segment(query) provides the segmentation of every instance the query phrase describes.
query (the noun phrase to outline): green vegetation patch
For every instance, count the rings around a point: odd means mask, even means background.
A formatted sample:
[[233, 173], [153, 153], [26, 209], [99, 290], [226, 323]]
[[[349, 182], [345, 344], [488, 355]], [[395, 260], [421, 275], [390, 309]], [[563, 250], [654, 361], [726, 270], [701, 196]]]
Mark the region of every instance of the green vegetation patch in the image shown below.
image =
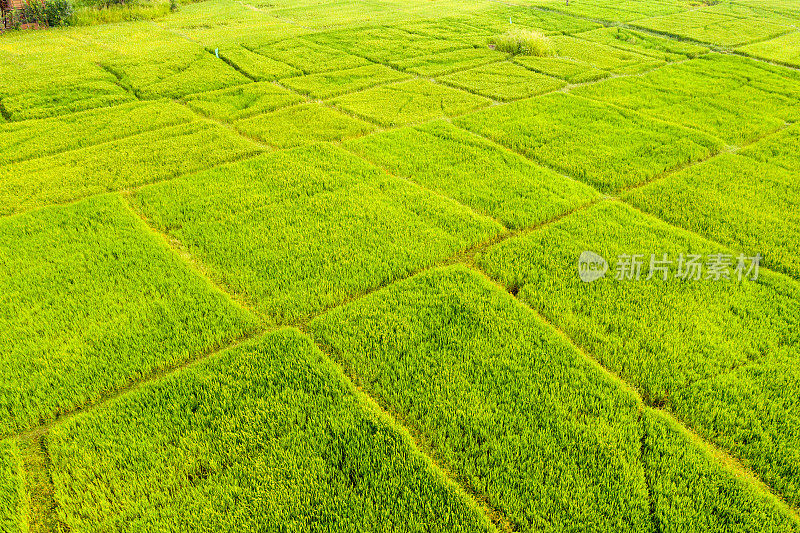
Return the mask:
[[374, 126], [363, 121], [326, 106], [315, 103], [306, 103], [270, 113], [236, 121], [234, 127], [277, 148], [287, 148], [322, 141], [332, 141], [364, 135], [374, 130]]
[[458, 125], [489, 137], [544, 164], [590, 184], [606, 192], [617, 190], [622, 187], [643, 182], [683, 164], [704, 158], [721, 148], [721, 143], [703, 134], [647, 118], [603, 104], [564, 94], [552, 94], [485, 110], [456, 119]]
[[322, 315], [309, 325], [313, 336], [355, 376], [356, 383], [393, 409], [429, 444], [438, 462], [481, 494], [521, 531], [553, 530], [565, 527], [584, 530], [650, 531], [647, 491], [640, 456], [639, 404], [635, 396], [619, 387], [536, 316], [487, 279], [460, 265], [426, 272]]
[[487, 38], [493, 34], [491, 30], [479, 28], [471, 24], [467, 17], [459, 17], [439, 18], [431, 20], [416, 21], [397, 25], [396, 28], [414, 34], [418, 34], [433, 39], [439, 39], [451, 41], [461, 41], [473, 46], [480, 46], [485, 45]]
[[12, 439], [0, 440], [0, 531], [11, 533], [22, 533], [28, 531], [27, 500], [22, 462], [16, 443]]
[[581, 33], [578, 38], [637, 53], [665, 61], [676, 61], [699, 56], [710, 51], [707, 47], [690, 42], [666, 38], [628, 29], [616, 27], [603, 27], [592, 31]]
[[755, 43], [737, 49], [755, 57], [777, 62], [796, 67], [800, 67], [800, 32], [796, 31], [773, 39]]
[[348, 69], [370, 64], [367, 60], [331, 47], [318, 44], [306, 39], [288, 39], [252, 48], [254, 52], [282, 62], [291, 66], [306, 74], [336, 70]]
[[537, 165], [522, 157], [478, 136], [441, 121], [414, 128], [409, 127], [369, 136], [346, 143], [346, 147], [397, 175], [413, 180], [428, 188], [455, 199], [516, 229], [547, 221], [597, 197], [598, 193], [587, 186]]
[[102, 195], [67, 206], [48, 208], [0, 220], [0, 292], [5, 295], [0, 305], [0, 407], [0, 435], [35, 426], [117, 389], [156, 370], [172, 366], [217, 347], [253, 329], [256, 321], [198, 275], [188, 271], [182, 261], [127, 208], [123, 199], [116, 195]]
[[54, 203], [77, 199], [91, 194], [116, 190], [171, 178], [257, 153], [262, 150], [259, 146], [218, 125], [200, 121], [148, 132], [108, 143], [65, 153], [7, 165], [0, 168], [3, 179], [0, 184], [0, 214], [10, 214]]
[[380, 63], [395, 66], [397, 61], [469, 47], [466, 43], [459, 41], [453, 41], [433, 38], [386, 26], [341, 30], [309, 36], [310, 40], [358, 55]]
[[754, 485], [748, 475], [723, 466], [709, 447], [690, 435], [675, 422], [649, 407], [643, 414], [644, 437], [642, 451], [650, 488], [655, 522], [663, 533], [677, 533], [697, 531], [717, 532], [721, 533], [730, 531], [747, 532], [775, 531], [790, 532], [797, 531], [800, 525], [783, 502]]
[[794, 173], [800, 173], [800, 152], [797, 147], [800, 147], [800, 125], [793, 125], [780, 132], [765, 138], [747, 147], [738, 153], [745, 155], [761, 162], [769, 163], [780, 166]]
[[753, 66], [752, 61], [744, 58], [728, 59], [715, 54], [686, 63], [664, 67], [640, 77], [620, 78], [575, 89], [574, 94], [599, 100], [643, 112], [651, 116], [708, 132], [732, 144], [740, 145], [778, 129], [786, 120], [798, 118], [798, 102], [795, 91], [800, 88], [796, 75], [772, 71]]
[[437, 118], [452, 117], [490, 104], [490, 100], [425, 80], [417, 79], [374, 88], [338, 97], [330, 101], [335, 105], [343, 108], [357, 115], [385, 126], [393, 126], [426, 121]]
[[760, 253], [766, 266], [800, 278], [800, 264], [797, 257], [800, 242], [800, 173], [787, 171], [783, 168], [736, 154], [723, 154], [713, 159], [686, 169], [626, 194], [624, 198], [640, 208], [676, 225], [696, 232], [708, 238], [752, 255]]
[[64, 525], [75, 531], [162, 530], [192, 530], [236, 531], [262, 529], [295, 531], [321, 529], [328, 531], [438, 531], [481, 532], [494, 530], [472, 501], [415, 448], [408, 434], [366, 399], [308, 339], [294, 329], [284, 329], [218, 354], [208, 360], [153, 383], [56, 427], [48, 437], [56, 499]]
[[512, 60], [528, 69], [562, 79], [573, 84], [588, 82], [598, 80], [610, 76], [610, 72], [598, 69], [584, 62], [575, 60], [570, 58], [553, 57], [515, 56]]
[[291, 78], [283, 81], [284, 84], [292, 89], [317, 99], [326, 98], [371, 87], [375, 85], [406, 79], [410, 76], [384, 66], [375, 64], [340, 71], [319, 73], [300, 77]]
[[188, 106], [201, 113], [219, 120], [232, 121], [271, 111], [303, 101], [303, 97], [297, 95], [270, 82], [262, 82], [242, 85], [226, 89], [190, 96], [186, 101]]
[[0, 127], [0, 138], [2, 138], [2, 150], [0, 150], [0, 164], [22, 161], [94, 145], [165, 127], [188, 122], [194, 119], [194, 114], [175, 102], [138, 102], [73, 114], [66, 114], [59, 117], [7, 124]]
[[512, 62], [501, 62], [486, 65], [468, 70], [457, 72], [438, 79], [443, 82], [484, 96], [503, 101], [518, 99], [538, 95], [556, 90], [566, 85], [564, 81], [535, 72]]
[[482, 65], [507, 58], [508, 55], [483, 47], [461, 49], [429, 55], [416, 57], [405, 60], [395, 61], [396, 66], [401, 69], [422, 76], [437, 76]]
[[492, 34], [502, 33], [512, 29], [532, 29], [548, 34], [568, 34], [587, 31], [600, 26], [596, 23], [552, 11], [533, 9], [527, 6], [511, 6], [503, 4], [492, 4], [488, 7], [481, 9], [473, 14], [468, 14], [459, 18], [471, 25], [488, 31]]
[[349, 298], [402, 277], [502, 232], [502, 226], [434, 193], [430, 193], [401, 178], [392, 177], [342, 149], [323, 144], [268, 155], [140, 190], [135, 197], [150, 221], [179, 239], [219, 278], [251, 301], [274, 322], [287, 323], [312, 315]]
[[[791, 502], [800, 502], [800, 474], [795, 467], [800, 453], [800, 415], [793, 405], [800, 391], [800, 376], [797, 370], [800, 341], [800, 284], [762, 268], [756, 281], [748, 281], [753, 274], [744, 270], [741, 282], [734, 270], [738, 262], [736, 253], [616, 202], [603, 202], [541, 229], [500, 243], [478, 259], [482, 267], [555, 324], [606, 367], [637, 387], [649, 405], [665, 406], [701, 434], [730, 451]], [[588, 284], [579, 278], [578, 259], [584, 251], [593, 251], [607, 260], [610, 269], [603, 278]], [[637, 253], [642, 264], [640, 279], [617, 279]], [[699, 266], [698, 280], [675, 277], [683, 269], [685, 275], [692, 255]], [[667, 254], [667, 280], [662, 270], [653, 271], [653, 279], [647, 280], [651, 258], [662, 261]], [[715, 281], [709, 266], [715, 253], [720, 255], [720, 279]]]
[[283, 62], [271, 58], [261, 54], [256, 53], [242, 46], [238, 45], [227, 49], [219, 50], [220, 57], [250, 78], [257, 81], [272, 81], [302, 74], [300, 70]]
[[622, 49], [580, 39], [576, 37], [564, 36], [552, 36], [550, 40], [552, 51], [551, 55], [556, 57], [569, 59], [583, 63], [597, 69], [619, 74], [628, 74], [637, 73], [654, 68], [663, 64], [665, 60], [642, 54], [628, 49]]

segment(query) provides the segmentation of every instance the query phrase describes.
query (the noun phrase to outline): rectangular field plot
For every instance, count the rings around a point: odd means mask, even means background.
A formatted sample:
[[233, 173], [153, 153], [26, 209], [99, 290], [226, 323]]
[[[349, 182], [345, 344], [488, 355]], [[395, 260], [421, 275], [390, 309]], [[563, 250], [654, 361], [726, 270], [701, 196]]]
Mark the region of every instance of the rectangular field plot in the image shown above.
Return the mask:
[[218, 91], [203, 93], [187, 97], [186, 101], [187, 105], [196, 111], [219, 120], [232, 121], [271, 111], [303, 101], [304, 98], [274, 84], [269, 82], [261, 82], [242, 85]]
[[594, 67], [584, 62], [568, 58], [556, 57], [542, 57], [518, 55], [513, 58], [514, 62], [523, 66], [533, 71], [538, 72], [561, 79], [574, 84], [588, 82], [598, 80], [610, 76], [611, 73]]
[[[310, 323], [311, 334], [353, 375], [354, 381], [398, 413], [429, 445], [436, 460], [460, 480], [465, 480], [520, 531], [566, 530], [583, 531], [652, 531], [651, 510], [671, 519], [662, 525], [664, 532], [684, 513], [714, 530], [732, 523], [745, 526], [736, 530], [757, 532], [765, 525], [789, 532], [795, 524], [778, 502], [755, 490], [690, 441], [685, 433], [671, 427], [667, 446], [661, 442], [664, 422], [659, 415], [645, 409], [631, 390], [605, 373], [529, 310], [488, 280], [462, 266], [431, 270], [322, 315]], [[713, 489], [704, 494], [707, 509], [693, 503], [703, 482]], [[685, 487], [680, 475], [691, 476], [692, 486]], [[728, 511], [721, 517], [712, 511], [721, 506]]]
[[233, 124], [237, 129], [278, 148], [288, 148], [321, 141], [336, 141], [366, 134], [374, 130], [374, 126], [363, 121], [317, 103], [308, 103], [237, 121]]
[[800, 249], [800, 173], [788, 171], [780, 167], [735, 154], [723, 154], [716, 158], [689, 168], [625, 194], [624, 198], [640, 208], [676, 225], [693, 231], [713, 240], [746, 252], [751, 256], [760, 253], [763, 257], [762, 264], [800, 279], [800, 265], [797, 254]]
[[490, 100], [476, 95], [423, 80], [417, 79], [374, 88], [334, 98], [331, 103], [356, 115], [385, 126], [394, 126], [426, 121], [437, 118], [452, 117], [490, 104]]
[[374, 64], [340, 71], [318, 73], [300, 77], [291, 78], [283, 81], [285, 86], [316, 99], [322, 99], [368, 88], [380, 84], [407, 79], [409, 76], [382, 65]]
[[438, 79], [442, 82], [487, 97], [502, 101], [519, 99], [554, 91], [566, 85], [564, 81], [535, 72], [512, 62], [498, 62], [444, 76]]
[[260, 81], [272, 81], [293, 76], [301, 75], [303, 73], [299, 69], [261, 54], [256, 53], [242, 46], [238, 45], [225, 49], [219, 51], [220, 57], [253, 80]]
[[[791, 406], [800, 388], [800, 376], [796, 370], [783, 375], [781, 386], [766, 386], [750, 398], [751, 387], [746, 380], [732, 379], [734, 369], [761, 368], [763, 373], [779, 374], [800, 359], [800, 284], [762, 268], [756, 281], [749, 281], [753, 274], [744, 269], [741, 282], [736, 274], [737, 254], [721, 245], [704, 240], [614, 201], [584, 209], [540, 230], [502, 242], [478, 259], [481, 266], [560, 328], [602, 364], [639, 389], [648, 404], [667, 407], [682, 420], [691, 419], [693, 429], [734, 454], [794, 504], [800, 501], [799, 474], [793, 467], [800, 452], [800, 414]], [[604, 277], [588, 284], [579, 277], [578, 260], [584, 251], [591, 251], [606, 259], [609, 268]], [[637, 281], [633, 255], [638, 255], [641, 271]], [[651, 260], [663, 261], [666, 253], [668, 263], [654, 263], [658, 270], [651, 270]], [[704, 392], [709, 383], [717, 383], [714, 393]], [[687, 277], [690, 260], [699, 266]], [[744, 420], [759, 420], [751, 426], [739, 424]]]
[[704, 158], [721, 148], [721, 143], [703, 134], [647, 118], [603, 104], [564, 94], [552, 94], [482, 111], [456, 119], [456, 124], [491, 138], [512, 149], [606, 192], [614, 191], [626, 186], [643, 182], [683, 164]]
[[275, 323], [289, 323], [309, 316], [492, 237], [503, 230], [500, 225], [440, 196], [424, 191], [408, 181], [388, 175], [355, 156], [331, 145], [317, 145], [273, 154], [139, 190], [137, 200], [150, 220], [182, 241], [220, 279], [250, 300]]
[[138, 102], [51, 118], [6, 124], [0, 127], [0, 136], [3, 140], [0, 152], [0, 165], [27, 160], [94, 145], [173, 125], [189, 122], [195, 118], [192, 112], [175, 102]]
[[683, 64], [668, 66], [640, 77], [620, 78], [575, 89], [574, 94], [611, 103], [645, 113], [651, 116], [710, 133], [731, 144], [742, 145], [758, 137], [776, 130], [787, 120], [796, 119], [800, 112], [796, 92], [800, 84], [793, 72], [779, 73], [755, 67], [750, 60], [742, 58], [728, 59], [714, 54]]
[[796, 31], [791, 33], [769, 40], [756, 43], [738, 48], [738, 50], [752, 56], [796, 67], [800, 67], [800, 32]]
[[289, 65], [306, 74], [347, 69], [368, 65], [369, 61], [334, 48], [318, 44], [306, 39], [289, 39], [254, 47], [252, 51]]
[[155, 182], [255, 154], [264, 149], [221, 126], [201, 121], [155, 130], [108, 143], [32, 160], [0, 166], [0, 214], [10, 214], [49, 204], [77, 199], [91, 194], [122, 189], [129, 186]]
[[579, 34], [577, 38], [601, 44], [666, 61], [676, 61], [699, 56], [710, 51], [707, 47], [689, 42], [666, 38], [628, 29], [616, 27], [605, 27]]
[[509, 30], [518, 28], [529, 29], [547, 34], [571, 34], [590, 30], [599, 27], [599, 24], [560, 13], [550, 11], [535, 9], [525, 6], [515, 6], [493, 3], [489, 7], [480, 9], [474, 13], [465, 15], [459, 18], [471, 25], [482, 29], [493, 34], [503, 33]]
[[450, 41], [442, 39], [433, 39], [427, 36], [416, 34], [396, 28], [383, 26], [351, 30], [339, 30], [334, 32], [311, 35], [307, 39], [341, 50], [346, 50], [359, 56], [365, 57], [372, 61], [395, 66], [397, 61], [470, 47], [467, 43], [459, 41]]
[[793, 125], [780, 132], [765, 138], [753, 144], [738, 152], [742, 155], [745, 155], [758, 161], [780, 166], [794, 173], [800, 173], [800, 125]]
[[46, 440], [52, 460], [56, 502], [65, 526], [74, 531], [190, 531], [313, 530], [321, 527], [330, 532], [379, 531], [489, 532], [494, 530], [477, 505], [416, 449], [407, 433], [369, 403], [307, 337], [295, 330], [284, 329], [213, 356], [208, 360], [127, 394], [92, 412], [78, 416], [56, 427]]
[[663, 64], [665, 59], [642, 54], [635, 51], [613, 47], [568, 36], [551, 36], [550, 40], [554, 56], [584, 63], [596, 69], [619, 74], [628, 73], [636, 73], [651, 69]]
[[442, 121], [415, 128], [406, 128], [368, 136], [346, 143], [346, 147], [395, 174], [412, 180], [497, 219], [512, 228], [521, 228], [549, 220], [597, 197], [598, 193], [587, 186], [539, 166], [476, 135], [459, 129]]
[[482, 48], [470, 48], [454, 50], [431, 55], [419, 56], [404, 60], [399, 60], [394, 62], [397, 67], [405, 71], [422, 76], [437, 76], [490, 63], [508, 58], [508, 54], [492, 50], [487, 47]]
[[68, 206], [48, 208], [0, 220], [0, 291], [4, 295], [0, 307], [0, 436], [38, 425], [119, 388], [155, 370], [175, 365], [253, 330], [256, 320], [199, 276], [189, 271], [181, 260], [129, 210], [118, 195], [103, 195]]
[[690, 8], [687, 2], [679, 0], [571, 0], [568, 5], [560, 0], [535, 0], [534, 4], [542, 6], [582, 17], [598, 20], [625, 22], [656, 15], [666, 15], [674, 13], [679, 13]]
[[20, 533], [28, 531], [27, 501], [22, 463], [15, 441], [8, 439], [0, 441], [0, 531], [14, 533]]

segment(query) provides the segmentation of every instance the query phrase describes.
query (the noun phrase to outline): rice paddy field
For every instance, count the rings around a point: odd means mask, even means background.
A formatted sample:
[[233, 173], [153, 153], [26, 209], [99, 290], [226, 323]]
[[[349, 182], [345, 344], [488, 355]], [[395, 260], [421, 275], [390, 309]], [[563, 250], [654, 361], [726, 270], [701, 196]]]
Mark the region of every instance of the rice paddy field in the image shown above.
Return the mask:
[[0, 533], [250, 531], [283, 532], [800, 532], [800, 71], [800, 4], [794, 0], [204, 0], [152, 20], [0, 33]]

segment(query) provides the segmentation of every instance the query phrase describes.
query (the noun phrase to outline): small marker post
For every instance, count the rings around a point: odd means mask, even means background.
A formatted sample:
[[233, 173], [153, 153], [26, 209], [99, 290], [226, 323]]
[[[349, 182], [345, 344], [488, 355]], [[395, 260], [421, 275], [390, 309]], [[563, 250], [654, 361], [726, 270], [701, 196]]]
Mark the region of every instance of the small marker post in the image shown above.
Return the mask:
[[219, 59], [219, 50], [217, 47], [214, 52], [215, 52], [215, 56]]

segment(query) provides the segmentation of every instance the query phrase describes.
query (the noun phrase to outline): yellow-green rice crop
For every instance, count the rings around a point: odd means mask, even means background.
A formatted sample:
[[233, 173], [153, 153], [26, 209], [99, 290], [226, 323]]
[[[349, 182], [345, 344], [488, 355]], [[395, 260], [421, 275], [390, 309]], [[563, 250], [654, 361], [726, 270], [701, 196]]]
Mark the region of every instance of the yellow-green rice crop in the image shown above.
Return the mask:
[[234, 125], [238, 130], [278, 148], [288, 148], [321, 141], [335, 141], [363, 135], [374, 130], [374, 126], [363, 121], [326, 106], [315, 103], [307, 103], [272, 112], [268, 114], [255, 116], [236, 121]]
[[458, 72], [441, 77], [438, 81], [475, 93], [498, 100], [505, 101], [524, 98], [554, 91], [566, 85], [564, 81], [538, 73], [512, 62], [498, 62]]
[[303, 101], [303, 97], [295, 94], [270, 82], [261, 82], [241, 85], [226, 89], [193, 95], [186, 98], [187, 105], [196, 111], [219, 120], [232, 121], [271, 111]]
[[22, 461], [15, 442], [10, 439], [0, 440], [0, 531], [11, 533], [23, 533], [28, 531], [27, 502]]
[[401, 125], [445, 117], [452, 117], [488, 105], [490, 101], [482, 97], [425, 80], [417, 79], [374, 88], [334, 98], [331, 103], [352, 113], [385, 126]]
[[116, 195], [103, 195], [67, 206], [51, 207], [0, 220], [0, 319], [0, 375], [4, 376], [0, 390], [0, 436], [35, 426], [115, 390], [158, 369], [176, 365], [254, 329], [255, 320], [188, 267], [126, 207], [125, 201]]
[[420, 56], [404, 60], [394, 61], [395, 65], [402, 70], [423, 76], [437, 76], [505, 59], [508, 55], [486, 48], [469, 48], [453, 50], [430, 55]]
[[220, 354], [162, 380], [144, 386], [93, 411], [71, 419], [54, 429], [46, 441], [53, 463], [52, 474], [60, 519], [72, 531], [254, 531], [311, 531], [484, 532], [495, 531], [475, 503], [416, 449], [405, 431], [368, 401], [308, 339], [294, 329], [284, 329]]
[[397, 175], [408, 178], [497, 219], [512, 228], [520, 228], [547, 221], [597, 197], [598, 193], [582, 183], [571, 180], [550, 170], [540, 167], [526, 159], [478, 136], [455, 127], [443, 121], [437, 121], [418, 127], [410, 127], [369, 136], [345, 143], [346, 148], [357, 153]]
[[605, 191], [613, 191], [625, 186], [643, 182], [680, 165], [707, 157], [722, 147], [722, 143], [706, 135], [645, 117], [607, 105], [564, 94], [552, 94], [485, 110], [456, 119], [456, 124], [486, 136], [541, 163]]
[[501, 35], [495, 36], [489, 39], [489, 43], [493, 45], [495, 49], [499, 51], [516, 55], [524, 55], [542, 57], [553, 55], [553, 47], [549, 38], [542, 34], [536, 31], [519, 28], [515, 28]]
[[92, 194], [123, 189], [128, 186], [155, 182], [258, 153], [261, 147], [218, 125], [201, 121], [165, 128], [65, 153], [1, 166], [0, 172], [4, 179], [0, 183], [0, 214], [14, 213], [49, 204], [77, 199]]
[[267, 155], [138, 190], [136, 200], [151, 222], [179, 239], [203, 262], [211, 273], [248, 299], [273, 322], [290, 323], [392, 281], [502, 232], [502, 226], [456, 203], [426, 191], [405, 180], [388, 175], [359, 158], [331, 145], [321, 144]]
[[371, 87], [375, 85], [407, 79], [411, 77], [379, 64], [372, 64], [345, 70], [312, 74], [306, 76], [290, 78], [283, 81], [285, 86], [316, 99], [326, 98]]

